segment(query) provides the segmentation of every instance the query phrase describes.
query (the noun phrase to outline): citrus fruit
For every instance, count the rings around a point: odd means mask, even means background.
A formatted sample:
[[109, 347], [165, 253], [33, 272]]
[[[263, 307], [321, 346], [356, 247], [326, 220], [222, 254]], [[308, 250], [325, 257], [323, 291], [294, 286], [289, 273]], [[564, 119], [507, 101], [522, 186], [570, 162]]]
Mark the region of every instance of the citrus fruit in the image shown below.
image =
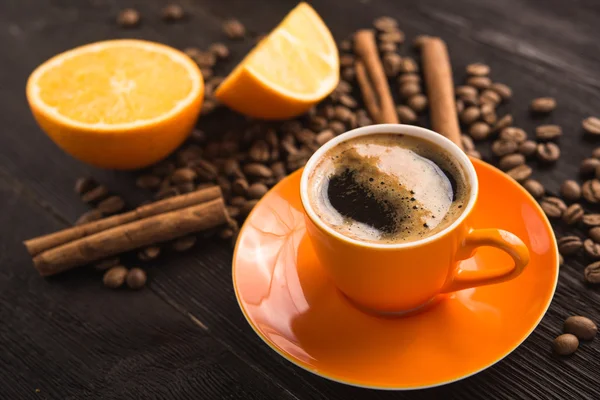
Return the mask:
[[117, 169], [133, 169], [147, 166], [164, 158], [183, 142], [193, 127], [201, 107], [204, 90], [202, 75], [196, 64], [182, 52], [167, 46], [151, 42], [127, 39], [98, 42], [73, 49], [55, 56], [41, 65], [30, 75], [26, 90], [27, 98], [34, 117], [43, 130], [65, 151], [80, 160], [99, 167]]
[[217, 89], [216, 94], [217, 99], [231, 108], [243, 114], [253, 117], [267, 119], [284, 119], [302, 114], [333, 91], [339, 80], [339, 60], [337, 48], [330, 32], [315, 10], [306, 3], [301, 3], [292, 10], [275, 29], [254, 48]]

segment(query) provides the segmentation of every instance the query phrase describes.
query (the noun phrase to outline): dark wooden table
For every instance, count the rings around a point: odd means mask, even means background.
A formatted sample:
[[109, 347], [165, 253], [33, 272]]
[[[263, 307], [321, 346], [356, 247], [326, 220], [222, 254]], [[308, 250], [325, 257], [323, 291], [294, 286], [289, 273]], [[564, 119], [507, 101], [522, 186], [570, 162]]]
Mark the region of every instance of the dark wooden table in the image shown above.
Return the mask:
[[[28, 110], [24, 94], [25, 81], [35, 66], [55, 54], [80, 44], [117, 37], [138, 37], [182, 47], [193, 45], [203, 47], [217, 40], [225, 40], [219, 26], [223, 19], [234, 15], [244, 22], [253, 35], [269, 31], [297, 1], [293, 0], [180, 0], [191, 15], [189, 22], [169, 26], [159, 22], [158, 13], [165, 0], [3, 0], [0, 4], [0, 113], [2, 120], [0, 139], [0, 399], [167, 399], [401, 399], [405, 398], [508, 399], [600, 399], [600, 339], [585, 345], [572, 357], [559, 360], [550, 354], [550, 340], [560, 332], [563, 319], [572, 314], [585, 314], [600, 323], [600, 291], [585, 286], [582, 280], [583, 258], [570, 259], [562, 268], [556, 296], [544, 320], [525, 343], [504, 360], [480, 374], [457, 383], [425, 391], [391, 393], [357, 389], [325, 380], [299, 369], [278, 356], [253, 333], [240, 312], [233, 293], [230, 274], [231, 250], [226, 244], [205, 243], [190, 253], [165, 261], [150, 270], [150, 288], [137, 292], [108, 290], [102, 287], [99, 275], [81, 269], [50, 280], [38, 277], [21, 243], [24, 239], [69, 226], [85, 209], [71, 189], [77, 176], [90, 174], [125, 196], [132, 205], [141, 200], [141, 194], [131, 188], [136, 175], [91, 169], [63, 154], [38, 128]], [[453, 0], [394, 1], [390, 0], [320, 0], [313, 3], [338, 40], [382, 15], [396, 16], [409, 39], [420, 33], [440, 35], [448, 42], [457, 80], [464, 79], [464, 65], [479, 60], [492, 66], [494, 80], [509, 84], [516, 94], [508, 108], [519, 124], [530, 132], [537, 122], [528, 117], [527, 104], [532, 98], [544, 95], [556, 96], [560, 107], [547, 120], [561, 124], [566, 131], [561, 141], [563, 156], [556, 166], [535, 174], [554, 193], [562, 180], [576, 176], [579, 160], [589, 155], [595, 142], [584, 139], [579, 124], [583, 117], [600, 114], [600, 4], [595, 0]], [[114, 17], [120, 7], [137, 5], [145, 20], [139, 30], [123, 31], [114, 26]], [[231, 44], [238, 60], [251, 46], [251, 41]], [[481, 150], [487, 155], [489, 144], [483, 144]], [[557, 234], [565, 230], [557, 223]]]

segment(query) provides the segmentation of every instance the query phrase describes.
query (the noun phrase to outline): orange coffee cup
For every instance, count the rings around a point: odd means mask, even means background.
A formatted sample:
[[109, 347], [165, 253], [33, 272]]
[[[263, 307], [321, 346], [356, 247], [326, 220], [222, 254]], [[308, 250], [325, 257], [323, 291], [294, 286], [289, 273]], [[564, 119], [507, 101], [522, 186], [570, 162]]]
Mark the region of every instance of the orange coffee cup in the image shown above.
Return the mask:
[[[403, 313], [417, 310], [441, 294], [484, 285], [495, 284], [518, 277], [529, 262], [529, 251], [521, 239], [509, 232], [497, 228], [474, 229], [469, 222], [469, 217], [477, 200], [478, 182], [474, 167], [463, 151], [448, 139], [430, 130], [414, 126], [397, 124], [383, 124], [363, 127], [349, 131], [329, 141], [314, 153], [306, 165], [302, 174], [300, 192], [305, 215], [307, 231], [319, 260], [339, 290], [360, 307], [379, 312], [392, 313]], [[462, 214], [447, 228], [428, 237], [408, 243], [389, 244], [366, 242], [344, 236], [327, 225], [319, 218], [309, 202], [308, 189], [309, 176], [323, 156], [336, 145], [354, 138], [383, 133], [413, 136], [432, 142], [449, 153], [463, 169], [471, 189], [470, 196]], [[459, 261], [472, 257], [476, 249], [482, 246], [491, 246], [502, 250], [512, 257], [514, 264], [499, 268], [476, 270], [462, 270]]]

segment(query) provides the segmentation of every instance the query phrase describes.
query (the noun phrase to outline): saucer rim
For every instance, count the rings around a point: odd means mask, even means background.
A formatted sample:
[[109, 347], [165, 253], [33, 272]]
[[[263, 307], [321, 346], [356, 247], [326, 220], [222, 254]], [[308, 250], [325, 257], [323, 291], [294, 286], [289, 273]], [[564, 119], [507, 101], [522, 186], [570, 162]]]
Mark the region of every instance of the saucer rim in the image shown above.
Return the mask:
[[[491, 170], [495, 173], [503, 175], [504, 179], [513, 180], [512, 184], [528, 198], [535, 207], [545, 223], [554, 244], [556, 264], [554, 269], [555, 275], [552, 290], [545, 307], [531, 328], [523, 337], [521, 341], [510, 347], [508, 351], [494, 361], [472, 372], [460, 376], [454, 379], [446, 380], [428, 385], [406, 386], [386, 386], [366, 385], [346, 380], [339, 379], [311, 368], [300, 361], [290, 356], [274, 346], [270, 342], [260, 331], [250, 318], [241, 301], [235, 274], [236, 257], [242, 235], [238, 235], [235, 245], [232, 261], [232, 281], [237, 303], [244, 317], [252, 329], [265, 344], [282, 357], [292, 364], [319, 377], [338, 383], [359, 388], [386, 391], [404, 391], [429, 389], [457, 382], [475, 375], [493, 366], [504, 359], [519, 347], [532, 334], [548, 311], [556, 292], [560, 269], [560, 262], [557, 241], [551, 223], [535, 198], [516, 181], [494, 166], [484, 161], [469, 156], [472, 163]], [[255, 206], [249, 214], [240, 229], [240, 234], [252, 215], [261, 205], [268, 195], [268, 192]], [[296, 174], [301, 174], [304, 168], [300, 168], [277, 183], [269, 192], [273, 190]]]

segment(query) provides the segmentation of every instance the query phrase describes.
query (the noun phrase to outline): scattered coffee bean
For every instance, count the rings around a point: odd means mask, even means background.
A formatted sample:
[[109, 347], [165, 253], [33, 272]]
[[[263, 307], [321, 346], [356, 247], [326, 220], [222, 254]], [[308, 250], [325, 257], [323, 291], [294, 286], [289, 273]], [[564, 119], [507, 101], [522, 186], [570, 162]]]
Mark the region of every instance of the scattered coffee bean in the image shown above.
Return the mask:
[[349, 81], [353, 81], [356, 75], [356, 73], [354, 67], [348, 67], [343, 69], [342, 70], [341, 75], [343, 80]]
[[374, 20], [373, 25], [377, 30], [385, 32], [390, 32], [395, 31], [398, 29], [398, 25], [397, 21], [393, 18], [388, 16], [384, 16], [378, 18]]
[[413, 83], [406, 83], [401, 85], [399, 91], [401, 96], [405, 99], [411, 98], [413, 96], [420, 93], [421, 92], [421, 88], [419, 84]]
[[576, 181], [572, 180], [567, 180], [562, 183], [560, 189], [560, 193], [562, 197], [566, 200], [571, 201], [578, 201], [581, 197], [582, 190], [580, 185]]
[[235, 19], [229, 19], [223, 23], [222, 28], [224, 33], [231, 39], [242, 39], [245, 35], [246, 31], [244, 26], [239, 20]]
[[317, 134], [315, 140], [317, 144], [321, 146], [327, 142], [335, 137], [335, 133], [330, 129], [326, 129]]
[[169, 22], [173, 22], [178, 21], [184, 19], [185, 15], [185, 11], [180, 5], [174, 4], [170, 4], [166, 6], [161, 10], [161, 18], [165, 21]]
[[491, 126], [494, 126], [497, 122], [497, 115], [494, 106], [488, 103], [484, 103], [481, 107], [481, 116], [482, 120]]
[[514, 141], [510, 140], [496, 140], [492, 143], [492, 147], [491, 149], [493, 154], [498, 157], [502, 157], [509, 154], [516, 152], [518, 148], [518, 144]]
[[209, 46], [208, 50], [218, 59], [223, 60], [228, 58], [230, 54], [230, 50], [229, 49], [225, 44], [221, 43], [214, 43]]
[[534, 141], [530, 140], [526, 140], [526, 141], [520, 144], [518, 148], [519, 153], [523, 154], [524, 156], [529, 157], [533, 155], [537, 152], [537, 143]]
[[328, 127], [333, 131], [335, 135], [338, 135], [345, 132], [346, 130], [345, 126], [342, 122], [333, 120], [335, 121], [330, 121]]
[[482, 159], [482, 156], [480, 152], [474, 149], [473, 150], [469, 150], [465, 151], [468, 156], [478, 159]]
[[185, 167], [187, 168], [182, 168], [175, 170], [173, 174], [171, 175], [171, 179], [172, 183], [176, 185], [185, 183], [192, 182], [197, 178], [197, 173], [193, 169]]
[[495, 91], [495, 92], [499, 94], [503, 101], [509, 100], [512, 96], [512, 89], [508, 86], [502, 83], [493, 83], [490, 87], [490, 89]]
[[424, 111], [428, 106], [428, 100], [426, 96], [422, 94], [418, 94], [413, 96], [407, 100], [407, 105], [411, 108], [417, 113], [420, 113]]
[[193, 169], [196, 173], [199, 180], [203, 182], [210, 182], [217, 178], [218, 172], [218, 168], [212, 163], [206, 160], [199, 159], [189, 163], [188, 166]]
[[465, 107], [466, 107], [464, 102], [462, 100], [458, 99], [455, 102], [456, 106], [456, 110], [459, 115], [464, 111]]
[[555, 354], [562, 356], [572, 355], [577, 349], [579, 345], [579, 341], [576, 336], [572, 334], [567, 333], [561, 335], [554, 339], [552, 347]]
[[573, 235], [571, 236], [567, 236], [560, 238], [557, 242], [560, 254], [566, 256], [574, 254], [580, 250], [583, 246], [583, 241], [578, 237]]
[[417, 116], [415, 112], [409, 107], [404, 105], [401, 105], [396, 108], [401, 123], [407, 123], [411, 124], [417, 121]]
[[582, 121], [582, 126], [586, 133], [594, 135], [600, 135], [600, 118], [594, 117], [588, 117]]
[[509, 176], [518, 182], [522, 182], [526, 180], [530, 177], [532, 173], [532, 168], [527, 165], [523, 164], [511, 169], [505, 173]]
[[580, 165], [580, 173], [582, 176], [586, 176], [590, 175], [595, 174], [596, 170], [600, 164], [600, 160], [595, 158], [587, 158], [582, 161]]
[[590, 258], [595, 259], [600, 259], [600, 244], [599, 244], [595, 242], [591, 239], [586, 239], [584, 242], [584, 248], [585, 252]]
[[104, 214], [113, 214], [122, 211], [125, 206], [124, 200], [119, 196], [111, 196], [98, 203], [97, 209], [101, 211]]
[[546, 143], [542, 143], [538, 144], [537, 149], [537, 157], [539, 161], [546, 163], [552, 163], [557, 161], [560, 157], [560, 149], [555, 143], [550, 142]]
[[582, 223], [588, 227], [591, 227], [600, 226], [600, 214], [585, 214], [582, 219]]
[[515, 127], [508, 127], [501, 130], [499, 137], [501, 139], [510, 140], [514, 141], [519, 144], [524, 143], [527, 139], [527, 134], [523, 129]]
[[537, 98], [531, 101], [530, 108], [531, 112], [536, 113], [548, 113], [552, 111], [556, 108], [556, 100], [551, 97], [540, 97], [542, 98]]
[[95, 263], [93, 268], [99, 271], [105, 271], [109, 269], [117, 266], [120, 265], [120, 258], [118, 257], [112, 257]]
[[249, 186], [247, 192], [247, 196], [251, 199], [259, 199], [263, 197], [267, 192], [268, 191], [268, 187], [262, 183], [258, 182]]
[[584, 214], [584, 211], [581, 205], [577, 203], [574, 203], [567, 208], [563, 213], [562, 218], [563, 222], [568, 225], [572, 225], [578, 223], [582, 218]]
[[103, 277], [103, 282], [105, 286], [110, 288], [115, 289], [123, 285], [125, 281], [128, 271], [125, 267], [121, 266], [114, 266], [106, 271]]
[[137, 255], [139, 260], [144, 261], [148, 261], [156, 259], [160, 254], [161, 250], [162, 249], [158, 246], [149, 246], [139, 250]]
[[353, 66], [355, 62], [355, 58], [354, 55], [350, 54], [343, 54], [345, 55], [341, 55], [340, 58], [339, 62], [341, 67], [349, 67]]
[[133, 268], [127, 273], [126, 280], [127, 286], [132, 289], [136, 290], [140, 289], [145, 286], [147, 280], [147, 276], [145, 271], [139, 268]]
[[536, 135], [536, 139], [543, 141], [554, 140], [558, 138], [562, 135], [562, 128], [557, 125], [541, 125], [536, 127], [535, 131]]
[[560, 199], [556, 197], [545, 197], [541, 200], [540, 205], [542, 209], [549, 218], [561, 218], [562, 214], [567, 208], [566, 204]]
[[583, 183], [582, 188], [582, 192], [583, 198], [589, 202], [594, 204], [600, 202], [600, 180], [596, 179], [592, 179], [587, 181]]
[[419, 71], [418, 65], [413, 59], [409, 57], [404, 57], [406, 58], [403, 58], [401, 63], [400, 70], [403, 73], [415, 73]]
[[471, 106], [465, 109], [461, 112], [459, 117], [461, 122], [466, 125], [470, 125], [472, 124], [480, 118], [481, 114], [479, 107]]
[[507, 171], [525, 163], [525, 156], [519, 153], [510, 154], [505, 156], [500, 159], [498, 165], [501, 170]]
[[136, 185], [138, 188], [145, 189], [155, 190], [159, 187], [161, 182], [161, 178], [155, 175], [145, 174], [147, 175], [142, 175], [138, 177], [136, 181]]
[[97, 209], [93, 209], [86, 212], [79, 217], [74, 224], [76, 226], [99, 220], [103, 218], [104, 216], [103, 212]]
[[539, 182], [535, 180], [531, 179], [526, 179], [522, 184], [525, 189], [535, 198], [538, 199], [542, 197], [545, 193], [545, 189], [543, 185]]
[[179, 252], [183, 252], [188, 250], [192, 248], [195, 244], [197, 240], [196, 236], [195, 236], [189, 235], [191, 236], [185, 236], [174, 240], [171, 244], [171, 248], [175, 251]]
[[489, 75], [490, 71], [490, 67], [487, 65], [480, 63], [473, 63], [468, 65], [467, 64], [466, 70], [467, 74], [473, 76], [485, 76]]
[[461, 136], [461, 143], [464, 150], [467, 151], [475, 150], [475, 146], [470, 136], [463, 134]]
[[469, 133], [474, 140], [484, 140], [490, 135], [491, 131], [490, 127], [485, 122], [480, 121], [473, 123], [469, 128]]
[[98, 183], [92, 178], [87, 177], [77, 178], [74, 188], [75, 192], [79, 195], [82, 195], [88, 192], [98, 186]]
[[246, 179], [242, 178], [237, 178], [232, 184], [232, 190], [234, 194], [241, 196], [245, 196], [247, 193], [249, 186], [249, 185]]
[[257, 203], [259, 201], [255, 199], [256, 200], [249, 200], [244, 203], [240, 208], [240, 215], [243, 216], [247, 216]]
[[467, 84], [481, 90], [489, 88], [491, 85], [491, 79], [485, 76], [472, 76], [467, 79]]
[[513, 118], [511, 114], [507, 114], [498, 120], [494, 126], [493, 129], [494, 132], [498, 132], [502, 130], [507, 127], [511, 126], [513, 123]]
[[86, 203], [94, 203], [102, 200], [107, 197], [109, 193], [107, 188], [103, 185], [100, 185], [95, 188], [85, 193], [81, 196], [81, 200]]
[[399, 44], [403, 43], [405, 39], [405, 35], [402, 31], [398, 30], [392, 30], [394, 31], [384, 32], [382, 33], [378, 36], [380, 41], [385, 42], [390, 42], [394, 43]]
[[378, 48], [379, 46], [379, 51], [384, 54], [389, 54], [395, 52], [397, 49], [397, 44], [393, 42], [380, 42]]
[[586, 281], [587, 282], [591, 284], [600, 284], [600, 261], [596, 261], [596, 262], [590, 264], [585, 268], [584, 273], [584, 277]]
[[502, 99], [498, 93], [490, 89], [485, 89], [481, 94], [479, 98], [480, 105], [481, 104], [490, 104], [494, 106], [496, 106], [501, 103]]
[[576, 336], [580, 340], [592, 340], [596, 336], [598, 329], [595, 323], [591, 319], [581, 316], [571, 316], [565, 320], [563, 327], [564, 332], [572, 334]]
[[404, 73], [400, 75], [398, 79], [398, 83], [401, 85], [407, 83], [413, 83], [420, 84], [421, 80], [420, 76], [416, 73]]
[[[358, 104], [357, 102], [352, 96], [348, 95], [341, 95], [339, 99], [339, 103], [344, 106], [350, 108], [356, 108]], [[327, 121], [325, 121], [325, 126], [327, 123]]]
[[598, 243], [600, 243], [600, 226], [596, 226], [596, 227], [591, 228], [588, 233], [588, 236], [593, 240]]
[[117, 17], [117, 24], [124, 28], [130, 28], [138, 26], [141, 18], [139, 13], [137, 10], [130, 8], [120, 11]]
[[478, 95], [478, 91], [475, 87], [471, 86], [465, 86], [460, 86], [456, 88], [455, 92], [458, 97], [461, 98], [467, 97], [468, 98], [475, 97]]

